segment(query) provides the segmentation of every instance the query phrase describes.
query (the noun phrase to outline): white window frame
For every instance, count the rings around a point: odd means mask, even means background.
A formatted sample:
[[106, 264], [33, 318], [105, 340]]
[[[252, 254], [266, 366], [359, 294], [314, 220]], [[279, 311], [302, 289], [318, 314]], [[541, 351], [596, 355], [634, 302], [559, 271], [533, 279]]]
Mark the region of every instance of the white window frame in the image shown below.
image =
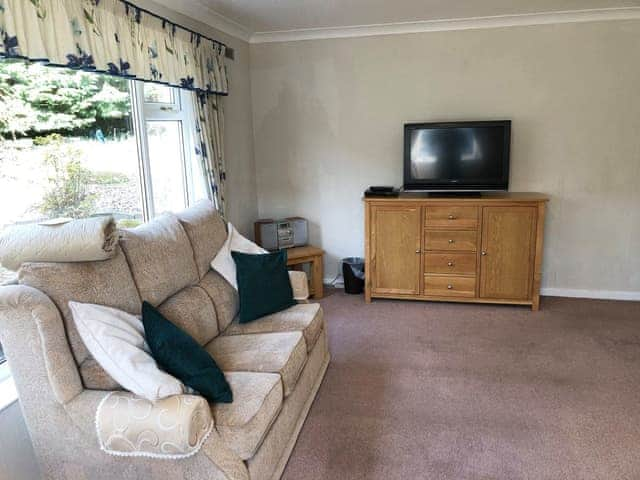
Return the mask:
[[179, 123], [182, 137], [181, 166], [184, 197], [184, 204], [188, 206], [194, 201], [193, 195], [195, 183], [192, 167], [191, 155], [195, 152], [194, 138], [195, 118], [195, 112], [193, 106], [192, 92], [183, 89], [172, 87], [172, 93], [173, 103], [152, 102], [144, 102], [144, 82], [130, 81], [133, 126], [138, 145], [139, 168], [141, 181], [143, 212], [143, 218], [145, 222], [154, 217], [158, 214], [154, 205], [153, 184], [151, 176], [150, 157], [146, 125], [146, 121], [175, 121]]

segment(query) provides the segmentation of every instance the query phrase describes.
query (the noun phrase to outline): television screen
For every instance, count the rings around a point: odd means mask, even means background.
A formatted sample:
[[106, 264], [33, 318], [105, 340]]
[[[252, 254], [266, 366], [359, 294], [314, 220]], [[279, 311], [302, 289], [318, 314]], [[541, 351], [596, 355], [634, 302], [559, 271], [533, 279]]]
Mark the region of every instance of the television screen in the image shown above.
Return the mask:
[[510, 133], [510, 121], [497, 121], [495, 122], [466, 122], [409, 124], [405, 125], [404, 154], [404, 190], [507, 190], [508, 184]]

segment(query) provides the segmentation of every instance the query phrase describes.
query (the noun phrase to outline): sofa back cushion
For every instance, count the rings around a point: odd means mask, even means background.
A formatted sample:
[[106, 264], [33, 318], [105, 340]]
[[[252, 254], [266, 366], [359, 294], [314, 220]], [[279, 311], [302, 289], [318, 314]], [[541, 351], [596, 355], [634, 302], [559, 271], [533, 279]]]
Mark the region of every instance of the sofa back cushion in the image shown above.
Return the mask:
[[204, 277], [200, 281], [199, 286], [204, 289], [211, 299], [215, 308], [218, 324], [219, 331], [223, 332], [233, 320], [239, 311], [239, 298], [237, 290], [233, 287], [216, 271], [210, 269]]
[[168, 298], [186, 287], [197, 283], [199, 279], [198, 272], [191, 244], [182, 226], [175, 215], [166, 213], [147, 223], [132, 229], [123, 230], [120, 243], [124, 251], [141, 298], [154, 306], [158, 306]]
[[203, 278], [209, 270], [211, 261], [216, 255], [224, 243], [227, 237], [226, 223], [217, 211], [211, 202], [206, 200], [197, 203], [193, 206], [177, 214], [179, 220], [187, 234], [194, 252], [194, 257], [198, 270], [199, 278]]
[[219, 332], [216, 312], [213, 302], [204, 289], [198, 286], [190, 286], [173, 295], [163, 302], [157, 309], [164, 317], [186, 332], [198, 342], [201, 346], [207, 344], [217, 336]]
[[119, 309], [132, 314], [141, 314], [141, 301], [124, 254], [119, 249], [113, 258], [103, 261], [68, 263], [24, 263], [19, 272], [19, 283], [38, 289], [52, 299], [62, 314], [68, 341], [77, 365], [87, 362], [86, 367], [80, 371], [85, 386], [90, 385], [94, 388], [108, 388], [114, 386], [109, 376], [97, 365], [93, 363], [93, 359], [84, 344], [77, 330], [68, 305], [68, 301], [99, 304]]

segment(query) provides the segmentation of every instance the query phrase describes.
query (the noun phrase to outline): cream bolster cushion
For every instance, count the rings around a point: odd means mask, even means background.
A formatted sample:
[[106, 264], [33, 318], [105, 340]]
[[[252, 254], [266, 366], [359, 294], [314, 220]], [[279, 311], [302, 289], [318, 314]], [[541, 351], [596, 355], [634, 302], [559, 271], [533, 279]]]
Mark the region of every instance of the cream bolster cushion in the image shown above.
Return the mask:
[[175, 459], [188, 457], [198, 452], [213, 428], [211, 409], [207, 401], [202, 397], [190, 395], [177, 395], [166, 398], [154, 403], [138, 397], [128, 392], [110, 392], [98, 405], [95, 420], [98, 440], [102, 450], [113, 455], [124, 456], [138, 456]]
[[[227, 239], [211, 263], [211, 267], [215, 270], [236, 290], [238, 290], [236, 274], [236, 266], [231, 254], [232, 251], [250, 254], [265, 254], [269, 252], [240, 234], [229, 221]], [[295, 300], [305, 300], [309, 297], [306, 275], [304, 272], [290, 272], [289, 273], [290, 280], [293, 290]]]
[[113, 217], [96, 217], [77, 220], [65, 219], [59, 219], [33, 224], [15, 225], [4, 230], [0, 236], [0, 264], [7, 269], [17, 271], [22, 263], [31, 262], [78, 262], [107, 260], [115, 255], [118, 238], [116, 226]]
[[289, 277], [293, 292], [294, 300], [299, 301], [308, 299], [309, 295], [308, 283], [306, 273], [302, 271], [289, 271]]
[[159, 369], [149, 352], [149, 348], [145, 340], [143, 323], [138, 317], [114, 308], [70, 301], [69, 306], [78, 331], [85, 345], [96, 361], [109, 375], [125, 389], [145, 399], [153, 402], [168, 396], [185, 393], [185, 388], [181, 382], [169, 374]]

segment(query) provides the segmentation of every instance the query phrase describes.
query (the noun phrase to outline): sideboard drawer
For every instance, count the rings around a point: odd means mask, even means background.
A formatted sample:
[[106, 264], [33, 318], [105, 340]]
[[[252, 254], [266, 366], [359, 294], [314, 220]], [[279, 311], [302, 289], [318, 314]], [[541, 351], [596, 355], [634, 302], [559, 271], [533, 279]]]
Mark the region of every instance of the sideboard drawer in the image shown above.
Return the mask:
[[425, 244], [424, 246], [425, 250], [439, 250], [468, 251], [473, 252], [477, 251], [477, 231], [451, 230], [429, 230], [424, 232]]
[[476, 280], [475, 277], [461, 277], [441, 275], [424, 275], [424, 294], [428, 296], [450, 297], [475, 297]]
[[478, 207], [474, 206], [428, 206], [425, 210], [425, 225], [428, 227], [446, 227], [469, 228], [476, 228], [478, 224]]
[[476, 253], [425, 253], [425, 273], [434, 274], [451, 274], [472, 275], [476, 275]]

